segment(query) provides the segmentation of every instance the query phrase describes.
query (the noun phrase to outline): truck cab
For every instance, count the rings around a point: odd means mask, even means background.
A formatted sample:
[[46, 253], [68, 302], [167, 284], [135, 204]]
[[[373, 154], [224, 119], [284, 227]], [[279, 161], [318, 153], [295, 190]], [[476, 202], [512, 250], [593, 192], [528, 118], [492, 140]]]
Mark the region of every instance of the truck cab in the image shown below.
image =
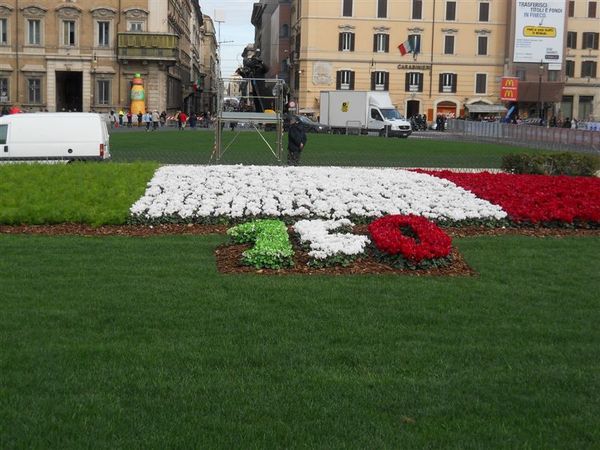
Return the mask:
[[369, 112], [368, 127], [369, 131], [377, 131], [381, 135], [394, 136], [406, 138], [412, 133], [412, 128], [410, 124], [398, 111], [391, 103], [390, 97], [386, 94], [380, 95], [376, 92], [371, 92], [369, 98]]

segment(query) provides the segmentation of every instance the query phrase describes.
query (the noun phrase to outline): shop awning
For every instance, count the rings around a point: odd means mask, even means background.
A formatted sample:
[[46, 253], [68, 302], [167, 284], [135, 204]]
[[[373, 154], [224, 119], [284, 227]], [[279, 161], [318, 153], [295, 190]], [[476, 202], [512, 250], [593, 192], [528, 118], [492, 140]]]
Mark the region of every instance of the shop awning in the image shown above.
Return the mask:
[[489, 114], [506, 113], [507, 109], [503, 105], [489, 104], [474, 104], [470, 105], [465, 105], [469, 112], [470, 113], [487, 113]]

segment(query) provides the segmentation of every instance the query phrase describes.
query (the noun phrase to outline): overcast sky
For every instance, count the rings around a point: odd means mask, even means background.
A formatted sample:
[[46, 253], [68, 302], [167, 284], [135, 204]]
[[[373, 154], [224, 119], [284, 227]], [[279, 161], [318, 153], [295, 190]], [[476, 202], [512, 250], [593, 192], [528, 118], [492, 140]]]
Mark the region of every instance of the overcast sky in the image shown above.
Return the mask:
[[[216, 16], [220, 16], [224, 21], [221, 25], [220, 39], [222, 43], [221, 48], [222, 75], [225, 77], [232, 75], [236, 68], [242, 64], [241, 54], [246, 45], [254, 42], [254, 28], [250, 21], [254, 0], [200, 0], [201, 11], [215, 20]], [[219, 23], [214, 23], [218, 33]]]

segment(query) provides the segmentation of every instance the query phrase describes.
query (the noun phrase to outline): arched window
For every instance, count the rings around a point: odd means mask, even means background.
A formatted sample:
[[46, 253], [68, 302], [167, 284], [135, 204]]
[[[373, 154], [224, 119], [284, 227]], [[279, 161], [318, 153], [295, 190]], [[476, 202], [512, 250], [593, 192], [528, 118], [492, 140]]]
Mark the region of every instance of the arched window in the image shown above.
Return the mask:
[[281, 38], [285, 38], [289, 37], [289, 25], [285, 24], [283, 24], [280, 29], [280, 36]]

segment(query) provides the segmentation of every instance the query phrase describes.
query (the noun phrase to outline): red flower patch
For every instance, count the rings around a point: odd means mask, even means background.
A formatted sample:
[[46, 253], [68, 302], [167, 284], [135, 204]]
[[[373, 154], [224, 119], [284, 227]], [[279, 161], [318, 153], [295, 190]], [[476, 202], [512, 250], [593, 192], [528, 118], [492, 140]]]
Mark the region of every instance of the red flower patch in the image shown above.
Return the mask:
[[431, 175], [449, 180], [479, 197], [502, 207], [513, 221], [535, 224], [557, 222], [566, 223], [581, 222], [596, 223], [600, 222], [600, 179], [592, 177], [549, 176], [541, 175], [492, 174], [487, 172], [479, 173], [459, 173], [448, 171], [421, 171]]
[[451, 248], [451, 238], [432, 222], [423, 217], [412, 215], [389, 215], [372, 222], [368, 227], [374, 244], [380, 252], [390, 255], [401, 255], [411, 262], [418, 263], [424, 260], [444, 258], [449, 255]]

